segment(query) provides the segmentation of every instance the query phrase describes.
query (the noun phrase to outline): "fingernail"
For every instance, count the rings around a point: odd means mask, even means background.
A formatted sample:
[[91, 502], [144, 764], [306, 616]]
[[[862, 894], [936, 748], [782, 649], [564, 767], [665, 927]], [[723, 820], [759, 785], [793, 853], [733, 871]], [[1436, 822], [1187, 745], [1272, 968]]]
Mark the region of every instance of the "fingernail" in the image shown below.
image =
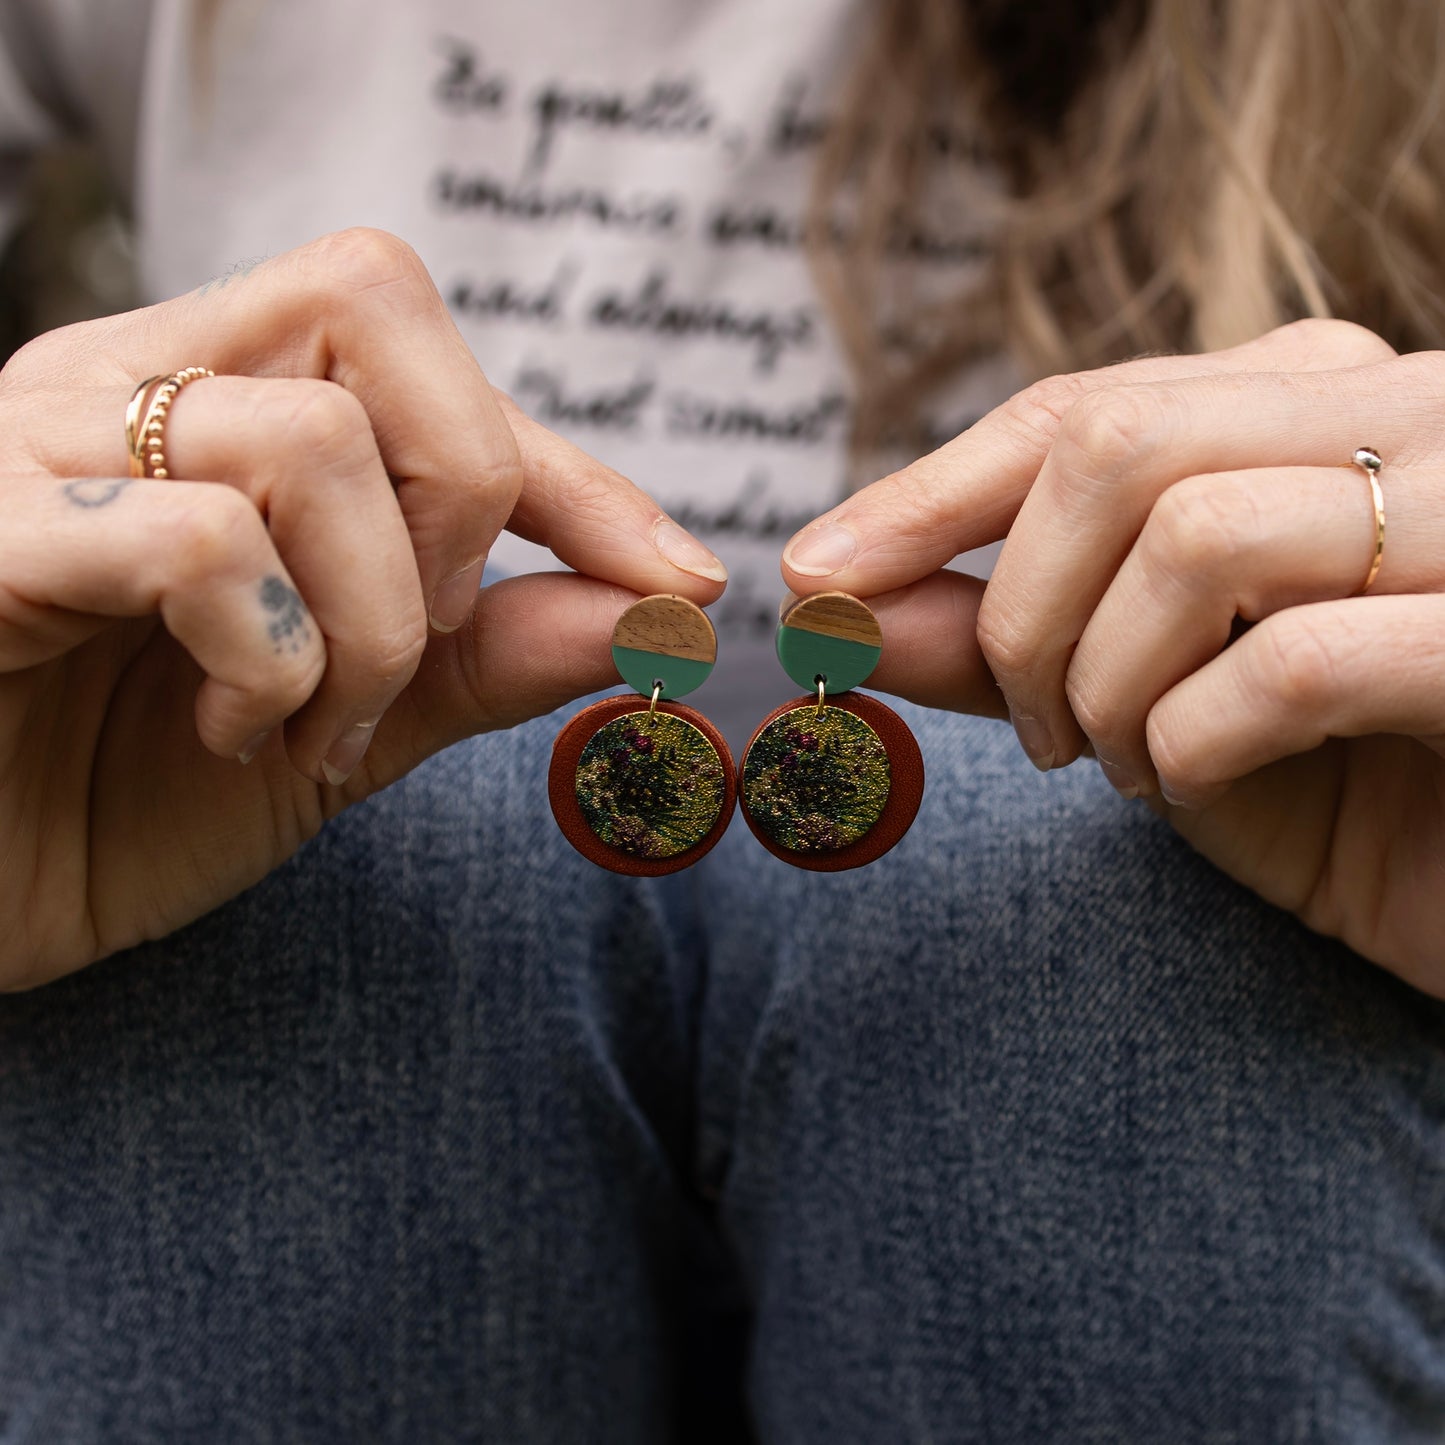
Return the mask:
[[484, 559], [477, 559], [444, 581], [438, 588], [431, 605], [429, 620], [434, 630], [444, 634], [454, 632], [466, 621], [476, 600], [485, 563]]
[[271, 734], [274, 729], [268, 729], [249, 740], [241, 749], [238, 754], [238, 761], [244, 766], [253, 760]]
[[322, 763], [322, 772], [327, 782], [334, 786], [344, 784], [359, 765], [369, 746], [379, 719], [353, 725], [341, 735], [328, 751]]
[[1118, 764], [1098, 756], [1097, 761], [1104, 776], [1123, 798], [1132, 799], [1139, 797], [1139, 787], [1129, 772]]
[[1167, 785], [1161, 777], [1160, 782], [1160, 792], [1165, 801], [1174, 806], [1188, 807], [1192, 806]]
[[850, 531], [837, 522], [830, 522], [803, 533], [785, 550], [784, 559], [789, 567], [802, 574], [812, 576], [825, 576], [842, 569], [853, 559], [857, 550], [857, 539]]
[[715, 581], [725, 582], [728, 578], [727, 569], [711, 551], [684, 529], [670, 519], [664, 517], [659, 519], [653, 530], [653, 542], [660, 555], [670, 564], [684, 571]]
[[1035, 719], [1011, 713], [1010, 718], [1020, 743], [1034, 765], [1041, 771], [1048, 771], [1054, 766], [1055, 750], [1046, 725]]

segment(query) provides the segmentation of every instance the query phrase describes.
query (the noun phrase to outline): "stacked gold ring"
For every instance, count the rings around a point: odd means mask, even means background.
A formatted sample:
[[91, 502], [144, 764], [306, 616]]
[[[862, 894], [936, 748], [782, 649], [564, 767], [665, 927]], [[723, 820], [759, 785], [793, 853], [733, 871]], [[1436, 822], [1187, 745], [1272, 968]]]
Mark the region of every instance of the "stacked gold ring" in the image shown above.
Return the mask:
[[166, 480], [169, 476], [164, 447], [165, 424], [170, 407], [179, 391], [191, 382], [216, 375], [210, 368], [190, 366], [163, 377], [153, 376], [140, 383], [133, 393], [126, 411], [125, 428], [131, 476]]

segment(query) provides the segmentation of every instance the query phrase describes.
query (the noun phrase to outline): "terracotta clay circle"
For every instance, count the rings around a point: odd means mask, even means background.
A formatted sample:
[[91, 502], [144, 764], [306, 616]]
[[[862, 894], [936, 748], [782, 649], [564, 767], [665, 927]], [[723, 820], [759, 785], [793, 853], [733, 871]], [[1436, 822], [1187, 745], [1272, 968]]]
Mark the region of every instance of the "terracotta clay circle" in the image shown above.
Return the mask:
[[[857, 841], [829, 851], [807, 852], [781, 847], [750, 813], [745, 795], [740, 799], [741, 811], [755, 837], [771, 854], [795, 866], [819, 872], [842, 871], [871, 863], [895, 846], [907, 832], [916, 817], [924, 792], [924, 765], [917, 741], [905, 722], [892, 709], [869, 695], [851, 692], [827, 698], [827, 707], [847, 710], [866, 722], [875, 732], [888, 753], [891, 783], [888, 799], [876, 823]], [[800, 697], [783, 704], [763, 719], [745, 747], [739, 772], [746, 771], [748, 751], [771, 724], [795, 709], [803, 714], [801, 727], [816, 710], [816, 698]]]
[[647, 857], [604, 842], [588, 821], [578, 797], [578, 772], [584, 751], [597, 733], [609, 724], [630, 714], [647, 715], [649, 701], [634, 695], [621, 695], [593, 704], [572, 718], [555, 740], [548, 777], [549, 802], [560, 829], [572, 846], [587, 859], [614, 872], [631, 876], [664, 876], [692, 865], [714, 847], [730, 823], [737, 800], [736, 768], [726, 742], [711, 722], [692, 709], [676, 704], [658, 703], [657, 712], [678, 719], [696, 729], [712, 745], [723, 773], [722, 800], [715, 823], [695, 845], [666, 857]]

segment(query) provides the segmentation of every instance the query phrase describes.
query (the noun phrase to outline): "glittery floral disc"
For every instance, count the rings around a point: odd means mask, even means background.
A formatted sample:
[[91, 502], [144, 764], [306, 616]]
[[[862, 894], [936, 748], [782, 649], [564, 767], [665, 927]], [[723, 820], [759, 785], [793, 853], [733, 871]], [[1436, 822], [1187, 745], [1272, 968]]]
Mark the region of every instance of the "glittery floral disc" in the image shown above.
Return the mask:
[[825, 852], [840, 849], [858, 841], [877, 823], [887, 803], [892, 782], [888, 753], [874, 729], [859, 716], [840, 707], [825, 707], [820, 716], [814, 706], [804, 706], [776, 718], [752, 743], [743, 762], [742, 787], [750, 818], [780, 846], [798, 852]]
[[576, 798], [586, 823], [604, 844], [640, 858], [663, 859], [682, 853], [704, 839], [716, 823], [725, 800], [724, 770], [712, 741], [689, 723], [669, 713], [640, 711], [616, 719], [599, 729], [582, 751], [576, 771]]

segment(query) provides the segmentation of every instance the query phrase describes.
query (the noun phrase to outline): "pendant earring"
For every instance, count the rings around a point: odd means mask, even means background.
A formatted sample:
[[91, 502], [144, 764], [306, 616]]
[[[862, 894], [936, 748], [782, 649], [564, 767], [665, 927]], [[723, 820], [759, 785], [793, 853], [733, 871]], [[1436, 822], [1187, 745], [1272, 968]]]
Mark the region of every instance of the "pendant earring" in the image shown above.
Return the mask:
[[784, 704], [767, 716], [746, 745], [740, 771], [740, 806], [750, 829], [766, 849], [792, 865], [816, 871], [841, 871], [876, 861], [903, 837], [916, 817], [924, 789], [923, 759], [916, 740], [903, 719], [875, 698], [851, 691], [871, 674], [882, 652], [882, 631], [871, 609], [848, 593], [826, 592], [800, 600], [785, 613], [777, 632], [777, 655], [788, 677], [811, 694]]
[[638, 600], [621, 616], [613, 632], [612, 656], [619, 673], [636, 693], [609, 698], [585, 708], [566, 725], [554, 744], [548, 783], [550, 804], [562, 833], [579, 853], [603, 867], [631, 876], [658, 876], [679, 871], [697, 861], [715, 845], [731, 820], [737, 797], [735, 764], [721, 733], [701, 713], [670, 701], [701, 686], [716, 662], [716, 634], [706, 614], [694, 604], [677, 596], [657, 595]]

